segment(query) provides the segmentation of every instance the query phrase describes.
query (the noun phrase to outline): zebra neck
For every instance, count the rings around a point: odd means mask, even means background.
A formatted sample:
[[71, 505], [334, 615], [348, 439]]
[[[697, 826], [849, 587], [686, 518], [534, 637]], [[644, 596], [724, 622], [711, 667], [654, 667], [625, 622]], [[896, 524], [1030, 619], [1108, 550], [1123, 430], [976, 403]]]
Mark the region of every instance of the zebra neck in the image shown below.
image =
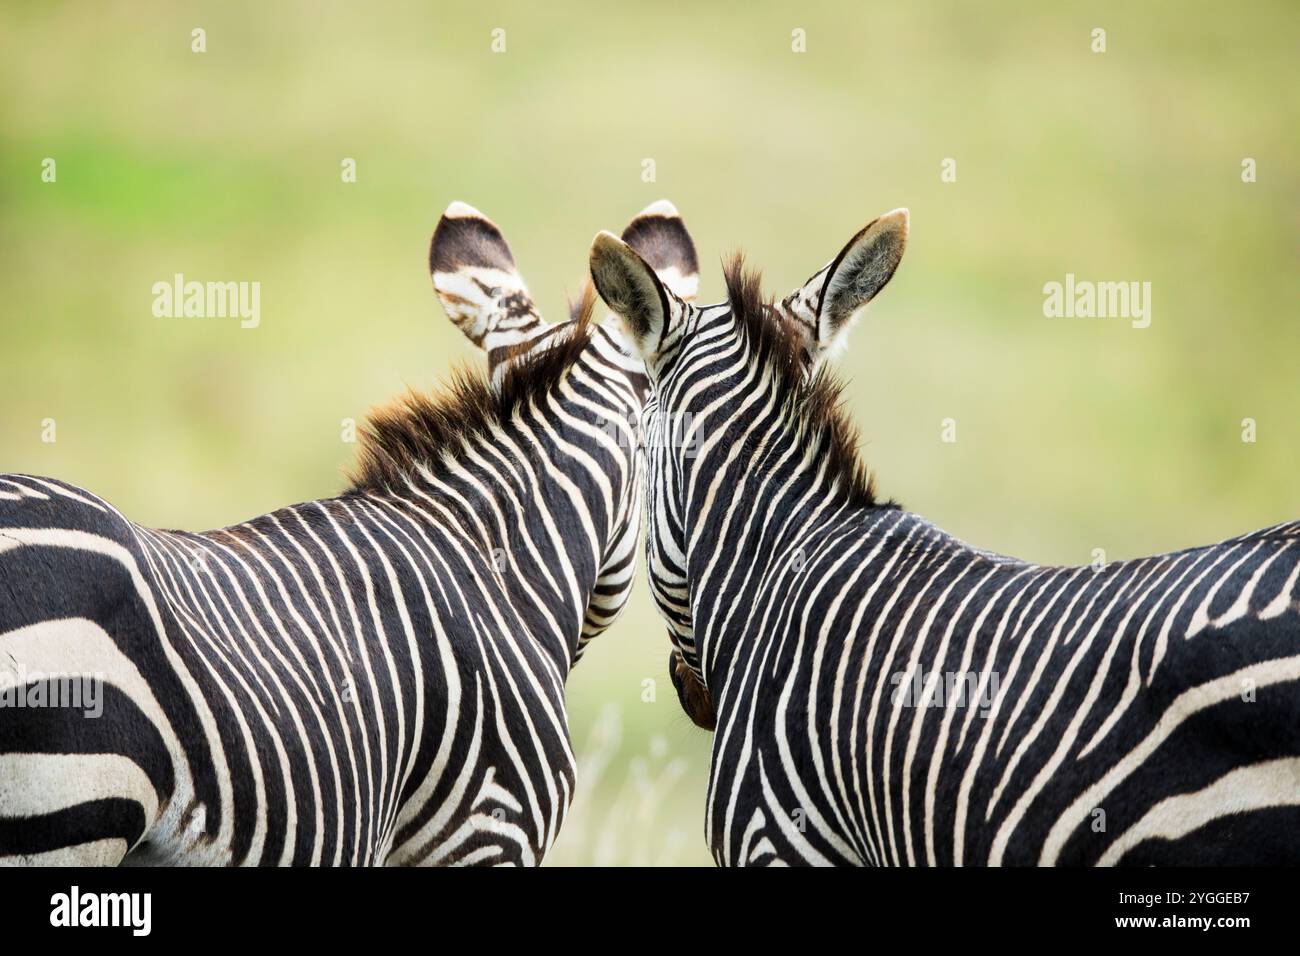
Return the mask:
[[[863, 506], [822, 480], [770, 481], [771, 491], [735, 510], [729, 529], [721, 512], [708, 519], [705, 533], [722, 535], [733, 558], [715, 562], [706, 575], [692, 574], [693, 616], [701, 663], [717, 707], [726, 706], [728, 682], [744, 669], [743, 662], [753, 654], [755, 641], [771, 641], [774, 654], [780, 641], [812, 643], [820, 640], [818, 614], [841, 613], [835, 602], [840, 589], [849, 576], [884, 589], [885, 580], [907, 580], [936, 561], [978, 552], [915, 515], [892, 506]], [[863, 618], [841, 632], [871, 627], [874, 621]], [[752, 512], [741, 527], [734, 527], [743, 512]], [[755, 556], [756, 560], [738, 560], [735, 555]]]
[[[437, 538], [459, 555], [460, 563], [481, 578], [482, 587], [506, 600], [526, 625], [526, 633], [517, 637], [534, 641], [565, 675], [577, 657], [585, 616], [592, 599], [605, 542], [602, 537], [603, 517], [613, 509], [588, 476], [573, 474], [574, 468], [543, 456], [514, 456], [494, 443], [479, 447], [466, 447], [457, 457], [425, 470], [397, 499], [437, 530]], [[539, 489], [557, 481], [570, 493], [542, 494]]]
[[[745, 628], [756, 624], [777, 593], [797, 584], [811, 560], [817, 557], [843, 526], [861, 526], [871, 511], [855, 506], [848, 494], [826, 476], [809, 468], [807, 460], [769, 444], [752, 454], [738, 454], [733, 465], [722, 464], [727, 451], [686, 461], [683, 473], [684, 486], [691, 490], [684, 513], [691, 620], [700, 665], [714, 691], [713, 672], [720, 660], [728, 659], [756, 632]], [[729, 449], [742, 443], [724, 443]]]

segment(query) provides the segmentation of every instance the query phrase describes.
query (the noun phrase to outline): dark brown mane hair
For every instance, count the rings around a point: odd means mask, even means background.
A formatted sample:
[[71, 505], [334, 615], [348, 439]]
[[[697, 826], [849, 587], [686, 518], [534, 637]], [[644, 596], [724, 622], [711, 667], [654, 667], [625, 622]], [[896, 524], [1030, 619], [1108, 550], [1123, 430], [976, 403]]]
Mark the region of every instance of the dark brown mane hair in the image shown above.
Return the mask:
[[845, 488], [854, 504], [866, 507], [877, 506], [874, 476], [858, 455], [859, 432], [844, 412], [842, 398], [844, 384], [823, 366], [809, 379], [806, 374], [808, 355], [804, 333], [777, 310], [761, 292], [761, 273], [746, 270], [743, 253], [736, 253], [723, 265], [728, 300], [738, 328], [757, 356], [773, 373], [783, 408], [791, 411], [799, 423], [799, 437], [820, 449], [825, 459], [827, 472]]
[[494, 387], [482, 371], [460, 368], [453, 370], [450, 382], [437, 394], [410, 389], [383, 405], [372, 409], [360, 431], [357, 463], [348, 471], [351, 492], [373, 491], [402, 486], [421, 464], [428, 464], [472, 438], [486, 436], [529, 403], [546, 395], [564, 376], [589, 343], [596, 296], [589, 284], [578, 301], [570, 306], [571, 321], [549, 332], [550, 342], [540, 347], [526, 343], [518, 349], [529, 354], [508, 356], [499, 385]]

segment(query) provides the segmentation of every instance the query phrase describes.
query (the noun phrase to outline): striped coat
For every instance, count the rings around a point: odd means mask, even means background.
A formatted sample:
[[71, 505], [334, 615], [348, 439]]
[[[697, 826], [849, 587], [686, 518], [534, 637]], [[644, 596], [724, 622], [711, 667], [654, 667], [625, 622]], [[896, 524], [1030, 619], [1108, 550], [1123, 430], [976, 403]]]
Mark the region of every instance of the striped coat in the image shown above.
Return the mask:
[[[620, 613], [632, 585], [641, 509], [640, 415], [645, 383], [641, 364], [589, 318], [591, 299], [574, 321], [548, 326], [537, 313], [496, 225], [458, 202], [441, 219], [429, 253], [435, 288], [451, 318], [488, 353], [491, 381], [463, 374], [440, 399], [413, 393], [371, 415], [352, 489], [338, 497], [294, 506], [206, 534], [155, 530], [132, 523], [102, 499], [60, 482], [16, 474], [0, 480], [0, 860], [11, 863], [398, 864], [538, 863], [557, 835], [574, 791], [574, 762], [564, 706], [564, 681], [583, 648]], [[676, 219], [666, 204], [648, 218]]]
[[1106, 566], [1045, 567], [975, 549], [876, 496], [823, 365], [857, 312], [892, 276], [906, 244], [907, 214], [899, 210], [869, 224], [829, 265], [779, 304], [764, 303], [754, 278], [729, 270], [727, 303], [703, 308], [676, 301], [634, 251], [607, 233], [598, 238], [590, 259], [596, 288], [632, 331], [654, 386], [647, 408], [650, 586], [675, 643], [670, 667], [684, 709], [702, 726], [715, 730], [704, 830], [719, 864], [1104, 864], [1300, 862], [1300, 522], [1286, 523], [1213, 546]]

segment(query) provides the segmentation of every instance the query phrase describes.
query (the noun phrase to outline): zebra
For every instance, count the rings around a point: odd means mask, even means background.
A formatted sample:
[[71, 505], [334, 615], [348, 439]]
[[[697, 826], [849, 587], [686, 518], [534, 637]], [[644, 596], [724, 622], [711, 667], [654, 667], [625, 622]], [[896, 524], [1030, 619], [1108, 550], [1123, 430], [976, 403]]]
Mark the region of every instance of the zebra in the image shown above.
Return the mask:
[[1287, 522], [1216, 544], [1149, 558], [1079, 567], [1043, 566], [971, 547], [876, 493], [826, 365], [861, 308], [892, 278], [907, 242], [909, 214], [898, 209], [869, 223], [822, 269], [785, 299], [769, 304], [739, 257], [726, 268], [727, 301], [704, 307], [678, 301], [630, 247], [604, 232], [589, 253], [592, 279], [646, 362], [652, 385], [643, 420], [648, 453], [647, 563], [652, 593], [672, 638], [671, 675], [688, 716], [714, 731], [704, 830], [718, 864], [1058, 865], [1300, 862], [1300, 522]]
[[[589, 290], [569, 321], [549, 325], [537, 311], [497, 225], [459, 201], [448, 207], [433, 233], [428, 260], [435, 291], [448, 315], [487, 354], [490, 377], [462, 370], [441, 397], [412, 391], [369, 415], [348, 491], [205, 533], [154, 530], [132, 523], [100, 497], [58, 480], [20, 475], [0, 476], [0, 862], [11, 864], [389, 865], [538, 863], [556, 838], [574, 792], [575, 768], [564, 704], [564, 681], [588, 644], [620, 615], [633, 585], [643, 504], [639, 422], [647, 382], [641, 362], [591, 317], [596, 298]], [[693, 251], [672, 204], [657, 203], [636, 217], [623, 235], [654, 262], [665, 235]], [[69, 679], [92, 684], [99, 713], [45, 705]], [[680, 256], [662, 278], [687, 298], [697, 277]]]

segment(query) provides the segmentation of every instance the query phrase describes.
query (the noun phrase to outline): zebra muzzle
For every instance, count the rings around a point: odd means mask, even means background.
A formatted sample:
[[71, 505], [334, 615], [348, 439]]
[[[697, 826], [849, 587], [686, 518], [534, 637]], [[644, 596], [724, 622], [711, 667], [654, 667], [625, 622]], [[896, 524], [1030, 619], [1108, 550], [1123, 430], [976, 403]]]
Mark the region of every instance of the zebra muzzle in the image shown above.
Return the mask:
[[675, 648], [670, 652], [669, 670], [671, 679], [684, 712], [700, 728], [710, 731], [716, 730], [716, 716], [709, 692], [701, 680], [686, 663], [680, 651]]

